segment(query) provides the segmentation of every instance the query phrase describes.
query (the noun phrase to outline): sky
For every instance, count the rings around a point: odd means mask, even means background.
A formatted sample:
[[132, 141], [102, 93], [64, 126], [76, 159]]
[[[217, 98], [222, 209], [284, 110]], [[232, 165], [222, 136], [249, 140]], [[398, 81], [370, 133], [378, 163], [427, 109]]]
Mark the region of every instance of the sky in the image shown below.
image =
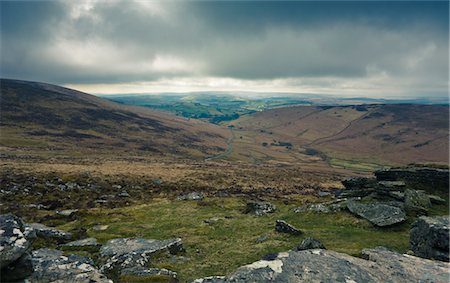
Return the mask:
[[449, 1], [314, 1], [275, 1], [117, 1], [91, 0], [87, 1], [0, 1], [1, 42], [0, 77], [53, 83], [96, 94], [180, 92], [203, 91], [240, 91], [272, 93], [279, 92], [310, 93], [379, 98], [448, 97], [449, 72]]

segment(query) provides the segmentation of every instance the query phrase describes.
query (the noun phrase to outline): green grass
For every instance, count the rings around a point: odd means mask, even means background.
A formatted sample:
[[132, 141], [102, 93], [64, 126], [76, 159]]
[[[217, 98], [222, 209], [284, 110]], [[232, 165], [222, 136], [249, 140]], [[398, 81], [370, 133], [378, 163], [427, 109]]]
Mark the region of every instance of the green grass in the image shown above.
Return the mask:
[[[305, 237], [310, 236], [321, 240], [328, 249], [359, 256], [361, 249], [379, 246], [384, 246], [400, 252], [406, 252], [409, 247], [409, 228], [412, 220], [397, 227], [381, 229], [376, 228], [366, 221], [355, 217], [345, 212], [330, 214], [302, 213], [293, 213], [294, 204], [288, 205], [274, 201], [278, 208], [276, 213], [260, 217], [244, 214], [245, 200], [238, 198], [212, 198], [202, 202], [188, 201], [174, 201], [166, 199], [155, 199], [148, 204], [131, 207], [112, 209], [96, 209], [88, 211], [82, 219], [60, 226], [60, 228], [68, 230], [79, 227], [87, 228], [89, 236], [95, 237], [102, 243], [110, 239], [120, 237], [138, 237], [158, 239], [164, 239], [178, 237], [182, 238], [186, 252], [176, 259], [163, 257], [153, 261], [153, 266], [176, 271], [182, 281], [213, 275], [226, 275], [240, 266], [258, 260], [265, 254], [285, 251], [294, 247]], [[303, 236], [293, 236], [274, 232], [275, 219], [284, 219], [304, 232]], [[89, 228], [98, 224], [110, 225], [106, 231], [95, 231]], [[262, 235], [268, 235], [268, 241], [257, 244], [254, 239]], [[433, 214], [448, 214], [447, 208], [443, 206]], [[125, 282], [133, 282], [132, 278], [121, 278]], [[215, 219], [210, 225], [203, 220]], [[148, 282], [153, 282], [149, 277]]]

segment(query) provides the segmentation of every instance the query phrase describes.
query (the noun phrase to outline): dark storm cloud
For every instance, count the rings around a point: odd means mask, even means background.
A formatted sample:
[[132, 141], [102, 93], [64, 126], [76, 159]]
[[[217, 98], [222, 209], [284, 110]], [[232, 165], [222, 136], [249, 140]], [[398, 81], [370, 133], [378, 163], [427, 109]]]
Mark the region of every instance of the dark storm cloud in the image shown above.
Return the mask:
[[185, 2], [76, 1], [1, 2], [1, 76], [38, 80], [59, 83], [102, 83], [148, 81], [181, 77], [228, 77], [245, 80], [300, 79], [323, 79], [322, 84], [326, 86], [327, 80], [339, 78], [346, 80], [366, 78], [371, 80], [384, 79], [401, 84], [444, 89], [448, 75], [448, 2], [342, 2], [338, 1], [324, 2]]

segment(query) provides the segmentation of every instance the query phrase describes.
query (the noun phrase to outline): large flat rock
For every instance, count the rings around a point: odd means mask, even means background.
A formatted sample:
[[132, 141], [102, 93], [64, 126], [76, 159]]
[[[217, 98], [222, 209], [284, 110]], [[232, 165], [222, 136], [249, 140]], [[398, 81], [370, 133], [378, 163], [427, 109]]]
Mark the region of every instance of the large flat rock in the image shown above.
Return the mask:
[[110, 240], [100, 248], [100, 255], [104, 262], [103, 266], [101, 268], [102, 272], [111, 273], [109, 272], [120, 273], [125, 269], [145, 267], [149, 262], [152, 256], [160, 252], [166, 251], [172, 253], [178, 253], [182, 248], [182, 243], [181, 239], [156, 240], [152, 239], [132, 238], [119, 238]]
[[34, 271], [30, 279], [31, 282], [39, 283], [56, 282], [64, 282], [83, 283], [87, 282], [106, 283], [113, 283], [107, 277], [99, 272], [93, 264], [92, 260], [86, 257], [75, 255], [69, 255], [67, 256], [63, 255], [61, 251], [49, 249], [40, 249], [32, 252], [32, 260]]
[[366, 259], [358, 258], [332, 251], [319, 249], [296, 251], [281, 253], [272, 260], [262, 260], [240, 267], [232, 274], [224, 278], [222, 277], [199, 279], [193, 282], [209, 282], [213, 283], [232, 282], [349, 282], [442, 282], [448, 282], [450, 264], [396, 253], [382, 248], [363, 250], [363, 255]]
[[362, 203], [354, 201], [347, 201], [347, 207], [350, 212], [368, 220], [373, 224], [380, 227], [388, 226], [400, 223], [406, 220], [406, 216], [405, 211], [400, 207], [377, 202], [373, 203]]

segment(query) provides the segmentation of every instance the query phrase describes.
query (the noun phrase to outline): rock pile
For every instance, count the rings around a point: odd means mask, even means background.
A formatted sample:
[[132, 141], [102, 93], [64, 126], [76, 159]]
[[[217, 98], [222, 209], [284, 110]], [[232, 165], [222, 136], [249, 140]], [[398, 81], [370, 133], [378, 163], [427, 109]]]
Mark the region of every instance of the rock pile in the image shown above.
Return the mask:
[[[99, 249], [101, 268], [97, 269], [94, 264], [93, 260], [87, 257], [71, 254], [65, 256], [61, 250], [43, 248], [38, 250], [30, 251], [33, 241], [38, 237], [55, 239], [60, 242], [66, 242], [73, 236], [69, 233], [37, 223], [27, 225], [19, 218], [11, 214], [0, 215], [0, 256], [1, 278], [2, 282], [8, 282], [20, 280], [27, 280], [31, 282], [90, 282], [105, 283], [113, 282], [105, 276], [118, 276], [122, 275], [145, 276], [164, 276], [172, 279], [176, 278], [177, 274], [166, 269], [148, 268], [148, 264], [154, 255], [164, 253], [176, 254], [182, 250], [182, 244], [181, 239], [159, 240], [137, 238], [133, 239], [125, 238], [112, 239]], [[64, 248], [99, 248], [100, 246], [95, 238], [87, 238], [59, 245]]]
[[443, 184], [443, 177], [448, 176], [448, 170], [424, 168], [405, 168], [403, 169], [393, 169], [374, 172], [377, 178], [366, 178], [360, 177], [347, 179], [341, 182], [346, 187], [337, 196], [336, 200], [326, 203], [305, 205], [294, 210], [297, 212], [311, 211], [327, 213], [339, 211], [345, 209], [358, 216], [366, 219], [376, 226], [382, 227], [394, 225], [405, 221], [408, 215], [415, 216], [427, 215], [432, 204], [445, 204], [446, 201], [438, 196], [428, 194], [426, 191], [415, 189], [421, 184], [428, 182], [431, 184]]

